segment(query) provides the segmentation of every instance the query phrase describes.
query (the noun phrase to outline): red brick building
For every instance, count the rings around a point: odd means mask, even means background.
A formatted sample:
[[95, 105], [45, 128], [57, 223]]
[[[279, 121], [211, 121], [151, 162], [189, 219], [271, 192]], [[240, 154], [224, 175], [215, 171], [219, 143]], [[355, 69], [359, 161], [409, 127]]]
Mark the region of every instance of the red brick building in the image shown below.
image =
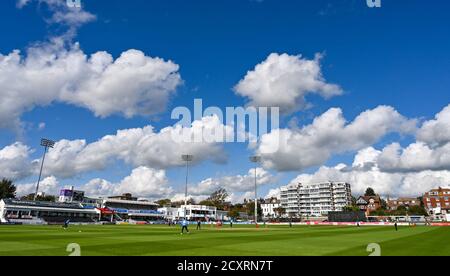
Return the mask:
[[442, 213], [450, 213], [450, 188], [441, 188], [441, 187], [437, 189], [434, 189], [426, 193], [423, 198], [423, 202], [425, 207], [428, 211], [432, 211], [436, 209], [441, 209]]
[[392, 211], [396, 211], [399, 207], [404, 207], [407, 209], [414, 206], [421, 206], [421, 202], [420, 199], [416, 198], [400, 198], [396, 199], [388, 199], [387, 203], [388, 209]]
[[366, 212], [367, 215], [370, 215], [371, 212], [379, 210], [382, 206], [381, 199], [379, 196], [361, 196], [357, 201], [356, 203], [360, 210]]

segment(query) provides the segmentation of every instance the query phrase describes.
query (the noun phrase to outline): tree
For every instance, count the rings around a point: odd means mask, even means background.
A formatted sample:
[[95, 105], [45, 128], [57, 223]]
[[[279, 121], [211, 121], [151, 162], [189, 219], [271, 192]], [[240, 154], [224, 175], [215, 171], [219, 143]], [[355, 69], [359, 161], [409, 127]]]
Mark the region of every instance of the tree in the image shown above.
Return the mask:
[[200, 205], [215, 207], [218, 209], [223, 210], [227, 199], [228, 199], [229, 195], [227, 191], [226, 190], [221, 188], [213, 193], [207, 200], [201, 202]]
[[358, 200], [355, 196], [351, 196], [352, 207], [353, 206], [357, 206], [357, 200]]
[[393, 215], [400, 216], [406, 216], [407, 212], [407, 208], [404, 206], [399, 206], [393, 213]]
[[204, 200], [199, 203], [199, 204], [203, 206], [216, 207], [214, 203], [212, 201], [208, 200]]
[[6, 179], [2, 179], [0, 182], [0, 199], [4, 199], [15, 198], [16, 196], [16, 187], [11, 180]]
[[365, 196], [376, 196], [376, 194], [374, 190], [375, 189], [373, 189], [369, 187], [366, 191], [365, 194]]
[[[246, 205], [247, 213], [250, 217], [254, 217], [255, 213], [255, 206], [254, 202], [248, 201], [248, 203]], [[257, 207], [258, 217], [262, 217], [263, 213], [262, 210], [261, 205], [258, 201]]]
[[239, 212], [246, 212], [246, 206], [242, 204], [238, 203], [239, 204], [235, 204], [234, 207], [233, 205], [231, 209], [233, 210], [237, 210]]
[[[36, 198], [37, 201], [46, 202], [56, 202], [56, 196], [50, 195], [38, 195]], [[21, 200], [30, 201], [34, 200], [34, 195], [35, 195], [34, 193], [26, 196], [21, 197]]]
[[157, 204], [162, 207], [169, 206], [171, 206], [171, 202], [172, 203], [170, 199], [164, 199], [156, 201], [156, 205]]
[[283, 217], [286, 213], [286, 209], [282, 207], [277, 207], [279, 208], [275, 208], [274, 210], [278, 217]]
[[424, 210], [425, 208], [424, 197], [422, 196], [417, 199], [420, 201], [420, 205]]
[[382, 199], [381, 200], [380, 204], [381, 202], [381, 209], [386, 210], [388, 209], [388, 204], [386, 200]]
[[357, 212], [361, 211], [359, 207], [354, 205], [352, 206], [347, 206], [343, 208], [343, 211], [346, 212]]
[[229, 196], [228, 192], [225, 189], [221, 188], [213, 193], [208, 199], [209, 200], [213, 202], [225, 202]]
[[428, 216], [428, 214], [424, 207], [418, 206], [411, 206], [408, 211], [409, 215], [422, 216]]
[[236, 219], [240, 217], [240, 214], [239, 209], [235, 208], [231, 209], [228, 213], [228, 216], [231, 218]]

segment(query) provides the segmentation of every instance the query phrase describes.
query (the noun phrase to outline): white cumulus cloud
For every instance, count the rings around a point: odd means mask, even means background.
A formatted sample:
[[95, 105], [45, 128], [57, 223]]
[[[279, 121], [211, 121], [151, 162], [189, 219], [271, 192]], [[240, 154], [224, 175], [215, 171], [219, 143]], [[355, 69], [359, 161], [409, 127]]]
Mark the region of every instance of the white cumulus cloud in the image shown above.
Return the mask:
[[130, 193], [141, 198], [145, 198], [153, 200], [170, 197], [173, 193], [173, 189], [170, 187], [165, 170], [159, 170], [146, 167], [138, 167], [131, 172], [131, 174], [120, 181], [115, 183], [102, 179], [94, 179], [85, 184], [76, 188], [86, 192], [86, 195], [96, 197], [106, 197], [114, 195], [118, 195], [126, 193]]
[[385, 171], [408, 171], [439, 170], [450, 170], [450, 144], [445, 144], [444, 146], [433, 148], [422, 142], [416, 142], [403, 149], [399, 143], [391, 144], [383, 149], [378, 161], [380, 168]]
[[[39, 188], [39, 192], [42, 193], [42, 192], [48, 195], [58, 195], [60, 187], [59, 182], [54, 176], [49, 176], [51, 177], [44, 178], [40, 183]], [[38, 183], [31, 183], [27, 184], [21, 184], [17, 185], [17, 196], [25, 196], [30, 194], [34, 194], [36, 190], [36, 184]]]
[[31, 149], [27, 146], [21, 143], [15, 143], [0, 150], [0, 178], [5, 178], [14, 180], [18, 179], [22, 179], [28, 177], [31, 173], [32, 168], [32, 164], [30, 164], [29, 157], [31, 153]]
[[416, 129], [416, 121], [407, 119], [396, 111], [394, 108], [387, 106], [380, 106], [374, 109], [366, 111], [357, 116], [353, 122], [348, 123], [343, 116], [341, 108], [333, 108], [316, 118], [311, 124], [299, 129], [280, 129], [263, 136], [257, 150], [258, 153], [263, 156], [265, 167], [282, 171], [288, 171], [299, 170], [322, 165], [334, 155], [359, 150], [372, 145], [377, 142], [389, 133], [413, 133]]
[[265, 199], [276, 198], [280, 199], [281, 195], [281, 191], [280, 188], [275, 188], [277, 189], [273, 189], [269, 190], [268, 194], [265, 197]]
[[416, 141], [404, 147], [398, 143], [394, 143], [381, 150], [381, 153], [377, 160], [378, 165], [381, 170], [391, 172], [418, 172], [427, 170], [436, 171], [450, 170], [450, 106], [448, 106], [436, 115], [435, 119], [424, 122], [417, 132], [416, 137]]
[[[361, 150], [356, 154], [352, 167], [342, 164], [335, 167], [323, 167], [313, 174], [302, 174], [292, 182], [347, 181], [351, 183], [355, 194], [362, 194], [367, 187], [372, 187], [379, 193], [385, 196], [419, 196], [430, 189], [450, 185], [450, 137], [448, 131], [450, 124], [450, 105], [436, 115], [435, 119], [423, 122], [422, 126], [416, 132], [416, 141], [404, 147], [399, 143], [393, 143], [379, 150], [369, 147]], [[368, 126], [366, 130], [370, 131], [372, 127]]]
[[38, 2], [41, 6], [41, 4], [45, 4], [48, 8], [52, 14], [51, 18], [46, 21], [52, 24], [62, 24], [74, 29], [79, 27], [84, 24], [95, 20], [97, 16], [83, 9], [83, 7], [79, 8], [69, 7], [66, 0], [17, 0], [17, 7], [21, 9], [32, 2]]
[[0, 54], [0, 107], [0, 128], [8, 128], [17, 127], [22, 114], [39, 106], [45, 106], [55, 103], [66, 103], [89, 109], [97, 116], [102, 117], [118, 114], [129, 118], [137, 115], [146, 116], [154, 115], [164, 111], [170, 98], [182, 81], [178, 72], [179, 66], [173, 62], [147, 56], [139, 50], [129, 50], [124, 52], [116, 59], [106, 52], [98, 52], [89, 56], [82, 51], [77, 43], [68, 48], [64, 46], [64, 42], [56, 38], [52, 42], [37, 45], [29, 48], [26, 55], [22, 55], [20, 51], [16, 50], [6, 55]]
[[323, 76], [320, 64], [321, 55], [316, 55], [316, 59], [310, 60], [306, 59], [301, 56], [293, 56], [286, 54], [279, 54], [273, 53], [263, 62], [255, 67], [254, 71], [249, 71], [245, 77], [236, 85], [235, 90], [238, 95], [248, 98], [250, 100], [249, 105], [260, 107], [279, 107], [282, 112], [293, 112], [305, 107], [307, 104], [305, 97], [309, 94], [318, 94], [325, 98], [342, 94], [342, 89], [337, 85], [327, 83]]
[[[145, 167], [140, 167], [133, 170], [130, 176], [126, 177], [118, 183], [113, 183], [103, 179], [94, 179], [79, 187], [91, 196], [108, 196], [115, 194], [131, 193], [137, 196], [155, 200], [159, 199], [168, 198], [174, 201], [184, 201], [185, 197], [185, 193], [177, 193], [176, 189], [170, 185], [164, 170], [158, 170]], [[254, 170], [251, 170], [245, 175], [226, 176], [217, 178], [210, 178], [200, 182], [193, 186], [189, 185], [188, 192], [188, 199], [194, 199], [197, 203], [206, 199], [214, 192], [221, 188], [226, 189], [230, 196], [228, 200], [238, 203], [240, 198], [247, 198], [254, 197]], [[257, 168], [257, 183], [258, 187], [273, 183], [275, 177], [268, 172], [261, 168]]]
[[[240, 193], [245, 192], [254, 191], [255, 181], [255, 173], [254, 169], [250, 169], [247, 174], [243, 175], [227, 176], [216, 178], [209, 178], [202, 181], [195, 186], [189, 189], [189, 193], [196, 196], [207, 196], [211, 194], [221, 188], [226, 189], [230, 193]], [[262, 168], [257, 168], [256, 173], [256, 180], [258, 186], [262, 186], [273, 183], [275, 177], [267, 171]]]
[[432, 146], [437, 146], [445, 144], [450, 142], [450, 105], [449, 105], [436, 115], [434, 120], [426, 121], [418, 132], [417, 137], [418, 141], [426, 143]]
[[[194, 136], [198, 133], [202, 134], [204, 130], [222, 129], [226, 133], [230, 133], [230, 129], [222, 124], [216, 115], [195, 122], [188, 128], [180, 126], [166, 127], [158, 132], [151, 126], [140, 128], [120, 130], [114, 135], [108, 135], [91, 144], [84, 140], [61, 140], [56, 142], [54, 148], [49, 149], [44, 169], [44, 175], [48, 176], [53, 175], [59, 178], [70, 178], [91, 172], [105, 169], [117, 161], [122, 161], [135, 167], [143, 166], [160, 169], [166, 169], [184, 165], [180, 155], [187, 154], [195, 155], [194, 162], [198, 163], [208, 160], [218, 163], [226, 162], [227, 157], [223, 150], [222, 143], [200, 141], [195, 142], [173, 139], [181, 131], [190, 136]], [[37, 163], [41, 160], [30, 160], [30, 154], [31, 150], [20, 142], [6, 147], [0, 151], [0, 168], [4, 177], [10, 177], [19, 180], [35, 172]]]

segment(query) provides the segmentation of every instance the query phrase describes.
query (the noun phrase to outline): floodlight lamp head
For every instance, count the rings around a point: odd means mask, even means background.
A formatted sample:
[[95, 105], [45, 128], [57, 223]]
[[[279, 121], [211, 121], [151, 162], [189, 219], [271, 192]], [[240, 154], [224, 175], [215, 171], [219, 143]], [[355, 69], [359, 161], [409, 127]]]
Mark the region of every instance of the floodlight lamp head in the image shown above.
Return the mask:
[[56, 142], [53, 141], [48, 139], [41, 139], [41, 146], [49, 148], [53, 148], [56, 143]]
[[186, 162], [190, 162], [193, 161], [194, 157], [193, 155], [182, 155], [182, 160]]
[[250, 161], [253, 163], [260, 163], [262, 159], [261, 156], [252, 156], [251, 158], [250, 156]]

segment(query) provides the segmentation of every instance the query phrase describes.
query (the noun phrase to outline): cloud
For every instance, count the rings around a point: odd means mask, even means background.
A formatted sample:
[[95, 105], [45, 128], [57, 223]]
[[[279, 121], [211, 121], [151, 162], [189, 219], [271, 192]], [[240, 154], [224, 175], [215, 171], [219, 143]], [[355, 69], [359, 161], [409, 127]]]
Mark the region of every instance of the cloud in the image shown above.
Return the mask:
[[[173, 201], [185, 201], [185, 193], [176, 193], [176, 190], [170, 186], [164, 170], [158, 170], [145, 167], [140, 167], [133, 170], [130, 176], [126, 177], [118, 183], [112, 183], [103, 179], [94, 179], [83, 185], [77, 188], [84, 190], [87, 195], [103, 197], [115, 194], [132, 193], [136, 196], [147, 198], [155, 200], [165, 198], [169, 198]], [[230, 194], [229, 200], [233, 202], [240, 202], [245, 198], [254, 198], [254, 171], [250, 170], [246, 175], [227, 176], [218, 178], [212, 178], [204, 180], [194, 186], [190, 186], [188, 190], [188, 198], [193, 199], [197, 202], [207, 199], [211, 194], [221, 188], [226, 189]], [[257, 184], [261, 187], [265, 185], [273, 183], [274, 177], [268, 172], [261, 168], [257, 168]]]
[[247, 200], [251, 200], [254, 202], [255, 195], [254, 190], [253, 192], [237, 193], [231, 193], [229, 199], [229, 201], [233, 203], [233, 204], [242, 203], [243, 203]]
[[48, 42], [36, 43], [27, 50], [26, 55], [17, 50], [5, 55], [0, 53], [0, 96], [2, 100], [0, 104], [0, 128], [20, 128], [20, 118], [23, 113], [30, 111], [36, 107], [44, 107], [54, 103], [61, 103], [70, 104], [88, 109], [99, 117], [106, 117], [117, 114], [129, 118], [136, 116], [142, 116], [149, 117], [165, 111], [171, 97], [182, 82], [178, 65], [171, 61], [166, 61], [160, 58], [147, 56], [141, 51], [133, 49], [127, 50], [115, 59], [111, 54], [101, 51], [88, 55], [81, 50], [78, 43], [72, 43], [77, 28], [82, 25], [95, 19], [95, 16], [81, 8], [70, 8], [64, 0], [18, 0], [17, 7], [22, 8], [32, 2], [37, 2], [46, 6], [52, 15], [49, 23], [68, 26], [69, 30], [63, 35], [51, 37]]
[[50, 24], [61, 24], [67, 26], [74, 29], [80, 27], [80, 26], [93, 21], [96, 20], [96, 16], [93, 14], [86, 11], [82, 8], [69, 7], [66, 0], [18, 0], [16, 6], [21, 9], [32, 2], [37, 2], [40, 4], [45, 4], [49, 10], [52, 14], [51, 18], [46, 21]]
[[355, 162], [352, 167], [344, 164], [340, 164], [335, 167], [322, 167], [313, 174], [302, 174], [292, 181], [292, 183], [314, 183], [326, 181], [344, 181], [352, 184], [352, 191], [355, 196], [364, 194], [365, 190], [369, 187], [374, 188], [376, 192], [386, 197], [412, 196], [413, 197], [420, 196], [431, 189], [441, 186], [447, 186], [450, 181], [450, 172], [446, 170], [440, 171], [432, 171], [428, 170], [417, 172], [385, 172], [381, 171], [375, 162], [370, 168], [362, 169], [356, 160], [360, 160], [366, 158], [359, 156], [371, 153], [378, 152], [372, 148], [361, 150], [355, 157]]
[[26, 146], [21, 143], [15, 143], [0, 150], [0, 178], [5, 178], [14, 180], [26, 178], [31, 174], [32, 166], [29, 161], [29, 157], [32, 152], [29, 147]]
[[379, 156], [380, 156], [381, 152], [377, 150], [372, 147], [368, 147], [359, 151], [357, 155], [356, 155], [354, 159], [353, 166], [354, 168], [358, 168], [363, 170], [367, 168], [371, 168], [377, 161]]
[[[302, 174], [292, 182], [296, 182], [345, 181], [351, 183], [355, 194], [363, 194], [366, 187], [372, 187], [379, 193], [385, 196], [419, 196], [430, 189], [442, 186], [448, 186], [450, 182], [450, 136], [448, 132], [448, 126], [450, 126], [450, 105], [436, 115], [435, 119], [423, 122], [422, 126], [416, 132], [416, 141], [404, 147], [399, 143], [393, 143], [380, 150], [370, 147], [361, 150], [356, 154], [352, 166], [341, 164], [335, 167], [323, 167], [313, 174]], [[372, 129], [369, 124], [367, 130]]]
[[450, 142], [450, 105], [449, 105], [436, 115], [434, 120], [431, 120], [424, 123], [420, 129], [417, 134], [417, 140], [425, 143], [431, 146], [441, 146], [446, 144]]
[[[194, 186], [190, 186], [188, 189], [188, 199], [194, 199], [197, 203], [207, 199], [210, 195], [219, 189], [224, 188], [229, 194], [227, 201], [234, 203], [242, 203], [245, 199], [254, 198], [255, 194], [254, 192], [255, 178], [255, 174], [254, 169], [250, 169], [246, 175], [237, 175], [206, 179], [198, 183]], [[257, 168], [256, 177], [257, 175], [257, 183], [258, 187], [262, 187], [271, 184], [275, 182], [275, 177], [269, 172], [261, 168]], [[185, 197], [184, 193], [179, 193], [172, 196], [172, 201], [184, 201]]]
[[158, 58], [149, 57], [139, 50], [128, 50], [114, 61], [111, 55], [105, 52], [99, 52], [92, 55], [89, 60], [85, 58], [80, 61], [84, 68], [79, 68], [79, 73], [87, 75], [87, 79], [79, 81], [74, 87], [62, 90], [61, 99], [65, 102], [90, 109], [99, 117], [105, 117], [115, 114], [121, 114], [128, 118], [138, 115], [147, 116], [164, 112], [171, 96], [182, 81], [178, 72], [179, 66], [175, 63]]
[[[173, 190], [170, 186], [165, 171], [144, 167], [138, 167], [132, 171], [130, 175], [126, 177], [116, 184], [103, 179], [94, 179], [83, 185], [76, 187], [86, 192], [86, 196], [97, 197], [106, 197], [114, 195], [119, 195], [125, 193], [131, 193], [137, 196], [152, 199], [157, 199], [169, 197], [173, 194]], [[55, 195], [59, 194], [59, 190], [63, 188], [55, 176], [50, 176], [41, 181], [39, 191], [48, 194]], [[27, 195], [35, 192], [36, 183], [32, 183], [28, 184], [21, 184], [17, 185], [17, 195], [20, 196]]]
[[[195, 121], [190, 128], [184, 128], [180, 126], [167, 127], [158, 132], [151, 126], [140, 128], [120, 130], [114, 135], [108, 135], [91, 144], [84, 140], [60, 140], [48, 152], [44, 169], [44, 175], [53, 175], [59, 178], [70, 178], [90, 172], [102, 170], [119, 160], [135, 167], [144, 166], [159, 169], [166, 169], [185, 165], [181, 158], [181, 154], [191, 154], [195, 157], [194, 162], [198, 163], [208, 160], [218, 163], [226, 162], [227, 155], [223, 153], [222, 144], [213, 142], [186, 142], [172, 139], [181, 131], [191, 136], [201, 133], [206, 129], [228, 129], [219, 120], [217, 116], [212, 117], [206, 117], [199, 121]], [[35, 172], [36, 166], [31, 166], [41, 160], [30, 160], [29, 155], [31, 151], [28, 147], [20, 143], [6, 147], [0, 151], [0, 167], [5, 175], [19, 180]]]
[[316, 118], [311, 124], [298, 129], [284, 129], [276, 130], [263, 136], [257, 149], [258, 154], [262, 155], [264, 160], [264, 166], [271, 169], [275, 169], [279, 171], [294, 171], [322, 165], [334, 155], [355, 151], [359, 150], [372, 145], [377, 142], [389, 133], [413, 133], [416, 129], [416, 120], [409, 120], [398, 113], [394, 108], [387, 106], [380, 106], [374, 109], [365, 111], [355, 118], [353, 122], [348, 123], [343, 116], [341, 108], [333, 108]]
[[[58, 195], [59, 193], [60, 186], [58, 180], [53, 176], [51, 176], [44, 179], [40, 182], [39, 190], [40, 194], [42, 192], [49, 195]], [[34, 194], [36, 190], [36, 183], [31, 183], [29, 184], [21, 184], [17, 185], [17, 196], [25, 196], [30, 194]]]
[[[167, 198], [169, 199], [173, 202], [183, 202], [184, 204], [185, 198], [186, 198], [184, 193], [178, 193], [174, 194]], [[188, 193], [188, 198], [187, 196], [188, 201], [193, 200], [196, 202], [194, 203], [199, 203], [204, 200], [205, 200], [210, 196], [208, 195], [201, 195], [197, 196], [189, 194]]]
[[280, 188], [276, 188], [278, 189], [271, 189], [268, 193], [265, 198], [268, 199], [272, 198], [276, 198], [280, 199], [281, 193], [281, 192]]
[[103, 179], [94, 179], [85, 184], [76, 188], [85, 191], [87, 196], [96, 197], [105, 197], [127, 193], [144, 198], [155, 200], [170, 197], [174, 190], [170, 187], [165, 171], [144, 167], [138, 167], [132, 171], [130, 175], [126, 177], [119, 182], [113, 183]]
[[116, 185], [108, 181], [103, 179], [98, 178], [92, 180], [78, 188], [83, 190], [87, 196], [92, 197], [106, 197], [114, 195], [114, 190], [115, 192]]
[[136, 50], [129, 50], [123, 53], [116, 59], [106, 52], [98, 52], [88, 56], [80, 49], [78, 44], [73, 44], [68, 49], [60, 39], [55, 39], [51, 42], [34, 46], [28, 49], [27, 53], [24, 57], [18, 49], [7, 55], [0, 54], [0, 96], [2, 100], [0, 104], [0, 128], [13, 128], [20, 124], [20, 118], [22, 114], [39, 106], [47, 106], [53, 103], [66, 103], [89, 109], [98, 117], [105, 117], [116, 114], [129, 118], [135, 116], [149, 116], [157, 114], [165, 110], [169, 100], [182, 81], [178, 72], [179, 66], [173, 62], [147, 56], [143, 52]]
[[435, 171], [444, 170], [450, 170], [450, 143], [444, 145], [444, 146], [433, 148], [422, 142], [418, 142], [412, 144], [405, 148], [402, 148], [400, 144], [394, 143], [384, 148], [381, 154], [377, 160], [381, 170], [386, 171], [396, 171], [400, 172], [405, 171], [411, 171], [416, 172], [426, 170], [431, 170]]
[[236, 85], [234, 89], [237, 94], [250, 100], [249, 105], [260, 107], [279, 107], [281, 111], [287, 113], [299, 110], [307, 106], [305, 98], [308, 94], [318, 94], [326, 99], [337, 95], [341, 95], [343, 91], [338, 85], [327, 83], [322, 74], [320, 63], [321, 55], [316, 55], [315, 60], [310, 60], [297, 56], [293, 56], [286, 54], [279, 54], [273, 53], [263, 62], [255, 67], [253, 71], [248, 72], [246, 76]]
[[380, 151], [375, 161], [381, 171], [392, 172], [419, 172], [428, 170], [433, 171], [437, 171], [450, 170], [450, 134], [449, 130], [450, 124], [450, 106], [446, 106], [441, 112], [437, 114], [434, 120], [425, 121], [418, 130], [416, 136], [416, 141], [404, 147], [399, 143], [393, 143], [387, 146]]
[[[246, 175], [225, 176], [218, 178], [209, 178], [202, 181], [195, 186], [189, 189], [189, 193], [195, 196], [209, 196], [214, 192], [221, 188], [226, 189], [230, 193], [240, 193], [252, 191], [254, 194], [255, 178], [255, 173], [254, 169], [250, 169]], [[267, 171], [259, 167], [256, 171], [257, 186], [262, 186], [273, 183], [275, 177]]]
[[[163, 128], [160, 132], [156, 132], [151, 125], [143, 128], [130, 129], [118, 131], [116, 135], [105, 136], [98, 141], [90, 144], [83, 140], [71, 141], [62, 140], [55, 145], [55, 148], [50, 150], [48, 157], [49, 162], [47, 168], [49, 174], [56, 174], [65, 177], [70, 177], [88, 171], [105, 169], [113, 160], [120, 160], [134, 166], [145, 166], [154, 168], [165, 169], [185, 165], [181, 159], [181, 154], [190, 154], [194, 155], [196, 164], [205, 160], [211, 160], [218, 163], [224, 162], [226, 157], [220, 144], [203, 142], [195, 143], [188, 143], [172, 139], [173, 135], [182, 127], [180, 126]], [[217, 117], [208, 117], [198, 121], [194, 122], [191, 128], [183, 128], [186, 132], [191, 133], [201, 132], [204, 127], [214, 127], [218, 128], [223, 127]]]
[[142, 197], [157, 199], [166, 197], [172, 193], [173, 189], [168, 185], [169, 183], [164, 170], [157, 170], [145, 167], [140, 167], [135, 169], [134, 169], [130, 176], [124, 178], [116, 188], [115, 192], [119, 194], [128, 193], [133, 193]]

